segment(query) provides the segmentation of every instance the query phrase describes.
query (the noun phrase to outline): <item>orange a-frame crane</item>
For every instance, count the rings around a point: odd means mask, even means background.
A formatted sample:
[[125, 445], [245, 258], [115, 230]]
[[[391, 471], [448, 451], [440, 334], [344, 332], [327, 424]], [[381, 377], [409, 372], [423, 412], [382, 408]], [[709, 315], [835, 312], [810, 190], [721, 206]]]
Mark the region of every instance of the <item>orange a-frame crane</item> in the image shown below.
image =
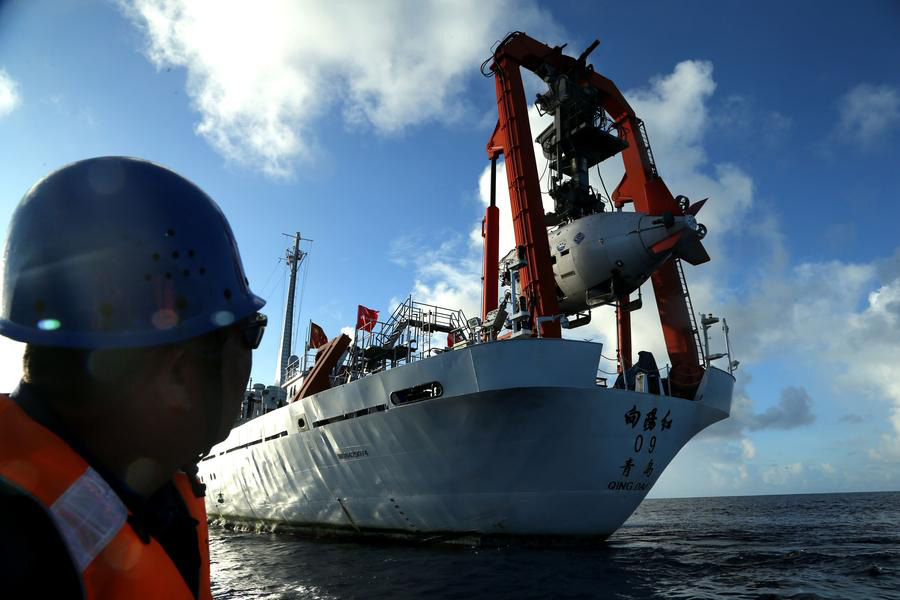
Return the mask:
[[[578, 86], [594, 88], [598, 94], [600, 106], [611, 118], [619, 139], [627, 146], [621, 151], [626, 173], [612, 194], [612, 200], [618, 209], [631, 201], [637, 211], [652, 215], [693, 215], [700, 206], [689, 208], [678, 203], [658, 174], [643, 124], [615, 85], [586, 64], [586, 56], [597, 46], [596, 40], [578, 59], [562, 54], [563, 46], [550, 47], [519, 31], [506, 37], [495, 49], [490, 69], [496, 80], [499, 119], [487, 146], [488, 155], [494, 162], [501, 153], [505, 159], [516, 245], [524, 249], [526, 264], [520, 271], [522, 291], [534, 323], [543, 337], [561, 337], [559, 310], [544, 213], [520, 68], [525, 68], [547, 80], [560, 73]], [[651, 277], [663, 332], [671, 364], [670, 381], [673, 394], [690, 396], [704, 374], [693, 319], [686, 300], [686, 290], [675, 259], [670, 259], [652, 273]], [[498, 257], [497, 252], [497, 210], [492, 201], [487, 211], [484, 226], [485, 243], [483, 317], [497, 306]], [[631, 329], [628, 295], [617, 297], [618, 340], [621, 370], [632, 365]], [[694, 265], [709, 259], [701, 248], [702, 257]]]

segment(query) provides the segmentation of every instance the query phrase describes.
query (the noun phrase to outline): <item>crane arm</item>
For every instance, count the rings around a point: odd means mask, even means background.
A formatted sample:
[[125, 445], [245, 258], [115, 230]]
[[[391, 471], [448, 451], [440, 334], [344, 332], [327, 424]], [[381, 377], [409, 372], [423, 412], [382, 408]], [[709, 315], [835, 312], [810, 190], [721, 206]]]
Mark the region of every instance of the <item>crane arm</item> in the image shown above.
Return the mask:
[[[526, 68], [548, 82], [563, 74], [575, 85], [596, 90], [603, 110], [610, 116], [619, 138], [627, 145], [621, 151], [626, 173], [612, 194], [612, 200], [618, 208], [631, 201], [637, 211], [652, 215], [685, 214], [658, 173], [643, 123], [613, 82], [597, 73], [586, 62], [587, 54], [596, 46], [596, 42], [577, 58], [563, 54], [563, 46], [550, 47], [519, 31], [508, 36], [495, 50], [491, 70], [496, 77], [499, 121], [488, 145], [488, 152], [500, 147], [505, 156], [516, 245], [525, 247], [527, 263], [522, 279], [534, 320], [556, 314], [558, 309], [539, 181], [532, 146], [532, 135], [528, 121], [528, 109], [519, 69]], [[692, 319], [686, 300], [686, 287], [672, 258], [651, 275], [663, 332], [672, 366], [671, 378], [674, 385], [693, 386], [703, 373]], [[625, 369], [631, 365], [631, 335], [627, 296], [619, 299], [618, 314], [619, 347]], [[558, 322], [543, 320], [542, 331], [543, 336], [560, 337]], [[698, 262], [709, 260], [704, 252]]]

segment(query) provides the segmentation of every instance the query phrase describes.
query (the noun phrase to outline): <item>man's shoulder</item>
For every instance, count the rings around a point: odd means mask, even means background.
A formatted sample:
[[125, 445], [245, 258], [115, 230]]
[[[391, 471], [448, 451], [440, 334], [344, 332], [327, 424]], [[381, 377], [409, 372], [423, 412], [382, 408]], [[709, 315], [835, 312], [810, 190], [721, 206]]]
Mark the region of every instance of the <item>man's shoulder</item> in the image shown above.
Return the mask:
[[[39, 500], [23, 489], [0, 477], [0, 555], [7, 559], [10, 552], [24, 559], [29, 548], [39, 546], [43, 548], [56, 547], [64, 551], [68, 560], [68, 555], [64, 542], [47, 508], [43, 506]], [[0, 560], [0, 565], [9, 564], [6, 560]]]
[[[43, 518], [50, 519], [49, 514], [44, 510], [39, 501], [26, 491], [22, 489], [0, 476], [0, 502], [4, 506], [18, 506]], [[2, 511], [0, 514], [0, 522], [4, 522], [11, 519], [16, 516], [7, 511]]]
[[0, 581], [4, 582], [4, 593], [15, 591], [10, 597], [46, 596], [53, 597], [80, 597], [83, 593], [80, 578], [71, 559], [65, 544], [49, 513], [41, 503], [27, 492], [0, 478]]

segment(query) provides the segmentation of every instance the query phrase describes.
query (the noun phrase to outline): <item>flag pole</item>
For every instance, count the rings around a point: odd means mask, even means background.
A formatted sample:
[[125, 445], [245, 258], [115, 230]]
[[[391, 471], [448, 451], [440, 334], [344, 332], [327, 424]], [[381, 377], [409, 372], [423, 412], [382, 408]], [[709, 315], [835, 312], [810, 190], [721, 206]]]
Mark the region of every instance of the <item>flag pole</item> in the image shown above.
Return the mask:
[[309, 339], [311, 331], [310, 323], [311, 325], [311, 319], [309, 319], [306, 332], [306, 339], [304, 351], [302, 368], [302, 372], [306, 372], [307, 361], [307, 357], [309, 350]]

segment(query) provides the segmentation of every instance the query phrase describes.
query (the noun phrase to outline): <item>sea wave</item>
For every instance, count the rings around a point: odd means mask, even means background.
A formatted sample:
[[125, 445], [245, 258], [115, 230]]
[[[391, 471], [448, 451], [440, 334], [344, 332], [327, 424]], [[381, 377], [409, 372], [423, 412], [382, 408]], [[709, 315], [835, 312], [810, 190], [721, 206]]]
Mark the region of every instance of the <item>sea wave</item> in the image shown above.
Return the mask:
[[431, 546], [338, 539], [314, 539], [284, 532], [235, 531], [213, 526], [211, 532], [214, 596], [225, 599], [265, 598], [341, 599], [346, 598], [433, 598], [471, 600], [475, 598], [631, 598], [846, 599], [900, 599], [900, 493], [879, 493], [646, 500], [628, 522], [604, 544], [586, 548]]

